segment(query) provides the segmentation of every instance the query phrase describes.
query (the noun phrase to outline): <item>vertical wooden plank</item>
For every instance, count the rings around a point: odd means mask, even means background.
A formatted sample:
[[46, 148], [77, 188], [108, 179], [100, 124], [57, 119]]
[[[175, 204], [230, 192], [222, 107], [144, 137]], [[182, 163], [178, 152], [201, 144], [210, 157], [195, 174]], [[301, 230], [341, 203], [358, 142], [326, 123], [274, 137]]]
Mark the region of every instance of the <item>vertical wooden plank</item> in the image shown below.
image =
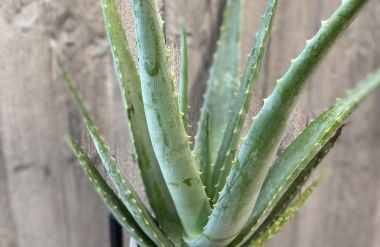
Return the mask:
[[[0, 208], [3, 210], [0, 214], [0, 247], [17, 247], [17, 236], [13, 214], [9, 196], [8, 183], [7, 173], [5, 165], [4, 157], [1, 143], [1, 138], [0, 141], [0, 198]], [[1, 125], [1, 117], [0, 119], [0, 127]], [[0, 131], [0, 137], [2, 136]]]
[[20, 5], [9, 3], [9, 10], [15, 10], [11, 15], [2, 15], [2, 27], [4, 35], [1, 40], [2, 65], [1, 70], [1, 98], [3, 103], [1, 107], [2, 149], [8, 182], [8, 195], [12, 209], [19, 246], [40, 246], [45, 244], [58, 246], [66, 242], [64, 228], [57, 224], [60, 220], [54, 191], [57, 174], [51, 170], [51, 164], [56, 164], [60, 161], [57, 155], [57, 143], [53, 141], [49, 143], [50, 148], [46, 149], [44, 139], [53, 134], [55, 129], [51, 128], [52, 120], [45, 106], [49, 102], [49, 98], [44, 98], [48, 95], [49, 76], [49, 62], [48, 39], [42, 34], [43, 30], [37, 21], [42, 11], [42, 6], [37, 2], [32, 2], [26, 5]]
[[[9, 240], [3, 246], [108, 246], [108, 233], [107, 211], [90, 185], [64, 141], [69, 132], [79, 138], [84, 132], [78, 128], [79, 119], [54, 65], [54, 51], [50, 48], [51, 43], [57, 43], [75, 78], [93, 88], [84, 95], [95, 99], [91, 105], [98, 110], [96, 116], [102, 115], [104, 120], [108, 120], [105, 109], [106, 97], [99, 94], [107, 86], [105, 78], [109, 77], [109, 64], [105, 35], [101, 21], [99, 5], [89, 1], [6, 1], [1, 7], [0, 27], [3, 35], [0, 41], [1, 64], [0, 71], [1, 125], [2, 179], [2, 183], [7, 183], [7, 193], [1, 198], [8, 198], [9, 210], [1, 210], [2, 217], [8, 217], [10, 229], [14, 219], [14, 233], [8, 236], [17, 235], [17, 241]], [[85, 85], [81, 83], [80, 88], [85, 90]], [[105, 125], [103, 120], [100, 127]]]
[[[0, 215], [0, 246], [5, 247], [17, 247], [18, 245], [17, 233], [16, 229], [14, 216], [14, 212], [12, 208], [12, 204], [10, 194], [8, 177], [7, 168], [5, 161], [5, 157], [3, 145], [4, 140], [3, 139], [4, 133], [3, 122], [3, 112], [2, 108], [7, 104], [3, 97], [0, 97], [0, 196], [0, 208], [2, 209]], [[6, 14], [4, 14], [3, 18], [0, 18], [0, 32], [6, 34], [7, 26], [7, 21]], [[3, 65], [0, 68], [0, 86], [2, 89], [4, 85], [4, 81], [1, 75], [3, 72]], [[4, 13], [4, 9], [9, 6], [1, 4], [0, 7], [0, 13]], [[3, 37], [0, 41], [0, 46], [3, 47], [3, 39], [7, 39]], [[1, 48], [0, 49], [0, 54], [4, 55]]]

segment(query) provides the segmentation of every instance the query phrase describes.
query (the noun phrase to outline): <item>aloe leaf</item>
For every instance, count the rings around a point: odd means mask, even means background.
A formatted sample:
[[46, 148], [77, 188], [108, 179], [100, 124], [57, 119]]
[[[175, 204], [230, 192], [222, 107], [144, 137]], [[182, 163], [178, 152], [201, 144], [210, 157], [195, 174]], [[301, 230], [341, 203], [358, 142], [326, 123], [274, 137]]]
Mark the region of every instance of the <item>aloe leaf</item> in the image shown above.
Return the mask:
[[[273, 220], [274, 222], [278, 216], [282, 214], [291, 203], [311, 176], [313, 170], [320, 164], [323, 159], [329, 152], [334, 145], [337, 139], [341, 132], [341, 129], [339, 129], [336, 135], [332, 138], [325, 145], [298, 176], [294, 181], [289, 187], [281, 198], [275, 206], [268, 217], [260, 227], [256, 230], [251, 238], [254, 238], [259, 235], [266, 229], [268, 225], [272, 224]], [[244, 234], [241, 233], [231, 244], [232, 246], [236, 240], [238, 240], [239, 236]]]
[[[271, 0], [268, 4], [259, 29], [253, 49], [249, 57], [248, 62], [236, 100], [231, 113], [228, 125], [216, 160], [211, 183], [216, 185], [216, 192], [219, 192], [223, 187], [230, 172], [233, 159], [235, 157], [246, 115], [250, 107], [251, 98], [253, 93], [253, 87], [255, 86], [259, 73], [261, 69], [269, 39], [270, 34], [275, 16], [278, 0]], [[220, 194], [216, 193], [213, 196], [213, 201], [215, 204]]]
[[106, 170], [108, 175], [115, 186], [121, 200], [127, 208], [129, 212], [133, 215], [137, 223], [140, 227], [151, 239], [154, 243], [160, 246], [162, 245], [167, 246], [174, 246], [161, 231], [135, 191], [130, 183], [125, 179], [116, 163], [116, 161], [110, 153], [109, 148], [101, 136], [98, 129], [95, 125], [90, 114], [85, 107], [83, 101], [76, 88], [75, 83], [63, 66], [63, 65], [60, 61], [59, 64], [64, 80], [75, 100], [79, 111], [86, 126], [92, 140]]
[[243, 0], [228, 0], [224, 14], [220, 37], [214, 57], [203, 105], [196, 135], [195, 140], [194, 152], [199, 162], [199, 170], [202, 171], [202, 178], [209, 196], [215, 187], [210, 183], [213, 164], [215, 161], [225, 131], [227, 126], [229, 117], [236, 95], [238, 88], [238, 82], [240, 70], [240, 41], [242, 10]]
[[189, 79], [188, 68], [188, 47], [186, 29], [184, 22], [181, 22], [180, 46], [180, 72], [179, 95], [179, 103], [180, 111], [182, 115], [183, 124], [185, 128], [187, 134], [189, 134], [189, 111], [188, 88], [188, 83]]
[[239, 235], [233, 243], [243, 242], [252, 235], [272, 211], [291, 185], [301, 174], [307, 170], [313, 157], [318, 157], [318, 153], [328, 150], [329, 144], [336, 137], [336, 133], [360, 103], [374, 90], [380, 86], [380, 69], [371, 74], [354, 88], [348, 94], [344, 99], [337, 100], [336, 104], [313, 121], [283, 152], [277, 159], [275, 163], [268, 173], [253, 211], [244, 227]]
[[347, 28], [361, 8], [369, 0], [345, 0], [329, 20], [325, 22], [321, 29], [313, 39], [308, 42], [306, 48], [292, 64], [290, 68], [276, 88], [261, 110], [243, 143], [237, 159], [211, 215], [206, 227], [201, 236], [191, 244], [195, 246], [226, 246], [239, 234], [250, 216], [267, 173], [274, 161], [276, 152], [290, 118], [293, 112], [303, 87], [308, 78], [334, 43], [341, 32]]
[[242, 246], [253, 247], [257, 247], [264, 246], [264, 244], [279, 232], [296, 214], [310, 196], [326, 177], [322, 175], [307, 188], [285, 211], [285, 212], [278, 217], [269, 225], [267, 227], [255, 240], [247, 242]]
[[71, 148], [80, 162], [91, 183], [94, 187], [99, 195], [117, 220], [128, 232], [141, 246], [155, 246], [153, 242], [149, 239], [137, 224], [133, 217], [129, 212], [122, 202], [108, 185], [102, 177], [96, 168], [92, 163], [87, 155], [74, 140], [70, 138], [69, 141]]
[[[249, 239], [244, 242], [251, 242], [259, 236], [267, 229], [270, 224], [271, 226], [275, 220], [285, 211], [300, 191], [311, 175], [313, 170], [318, 166], [334, 145], [341, 133], [342, 126], [336, 133], [324, 146], [302, 171], [281, 197], [275, 205], [273, 209], [263, 223], [254, 227], [244, 227], [240, 234], [239, 234], [229, 246], [240, 246], [243, 239]], [[258, 203], [260, 201], [262, 194], [266, 193], [265, 189], [259, 193]], [[268, 188], [265, 181], [263, 188]], [[271, 170], [267, 173], [271, 175]], [[274, 167], [270, 168], [274, 170]], [[276, 166], [277, 164], [273, 165]]]
[[125, 35], [125, 31], [119, 14], [115, 0], [102, 0], [101, 3], [108, 36], [111, 44], [111, 49], [118, 79], [125, 110], [129, 121], [129, 126], [133, 144], [134, 144], [137, 162], [139, 166], [145, 189], [148, 198], [159, 224], [163, 230], [173, 241], [178, 242], [182, 235], [182, 227], [172, 199], [162, 175], [158, 162], [151, 143], [145, 115], [142, 97], [140, 78], [137, 71], [133, 57], [130, 50], [128, 42]]
[[201, 232], [202, 226], [206, 224], [208, 216], [211, 210], [200, 176], [195, 164], [195, 160], [191, 152], [189, 136], [187, 136], [179, 109], [176, 89], [173, 83], [173, 76], [169, 64], [167, 51], [165, 47], [161, 17], [159, 16], [157, 4], [156, 0], [133, 0], [132, 5], [134, 16], [138, 48], [139, 66], [144, 107], [149, 131], [153, 147], [163, 175], [186, 233], [187, 235], [192, 236], [197, 235]]

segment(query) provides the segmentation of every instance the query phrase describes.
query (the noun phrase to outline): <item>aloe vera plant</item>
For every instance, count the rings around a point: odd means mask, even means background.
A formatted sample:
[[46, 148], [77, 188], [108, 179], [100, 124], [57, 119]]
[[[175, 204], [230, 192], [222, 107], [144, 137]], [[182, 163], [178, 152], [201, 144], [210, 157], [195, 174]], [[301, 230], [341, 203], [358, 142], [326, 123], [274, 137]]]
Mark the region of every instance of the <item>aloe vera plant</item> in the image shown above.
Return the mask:
[[256, 82], [262, 65], [277, 7], [278, 0], [269, 0], [245, 71], [240, 74], [240, 26], [244, 0], [227, 0], [221, 32], [210, 75], [193, 147], [189, 134], [188, 77], [188, 56], [185, 27], [181, 28], [181, 60], [179, 91], [175, 86], [173, 74], [164, 40], [163, 25], [155, 0], [132, 0], [137, 44], [138, 64], [136, 65], [129, 46], [115, 0], [101, 0], [101, 4], [116, 71], [129, 125], [135, 152], [151, 210], [144, 205], [132, 186], [124, 177], [83, 102], [73, 80], [59, 61], [63, 77], [76, 101], [78, 108], [115, 191], [110, 187], [91, 162], [87, 155], [72, 138], [69, 142], [90, 180], [115, 217], [140, 246], [188, 246], [192, 247], [225, 246], [262, 246], [289, 221], [322, 180], [318, 179], [302, 192], [302, 187], [314, 169], [333, 146], [347, 118], [364, 99], [380, 85], [380, 70], [373, 72], [312, 122], [280, 155], [275, 155], [302, 92], [308, 80], [340, 35], [354, 19], [368, 0], [344, 0], [341, 5], [329, 19], [323, 22], [320, 29], [313, 38], [307, 41], [305, 47], [281, 79], [254, 119], [248, 134], [242, 138], [242, 130]]

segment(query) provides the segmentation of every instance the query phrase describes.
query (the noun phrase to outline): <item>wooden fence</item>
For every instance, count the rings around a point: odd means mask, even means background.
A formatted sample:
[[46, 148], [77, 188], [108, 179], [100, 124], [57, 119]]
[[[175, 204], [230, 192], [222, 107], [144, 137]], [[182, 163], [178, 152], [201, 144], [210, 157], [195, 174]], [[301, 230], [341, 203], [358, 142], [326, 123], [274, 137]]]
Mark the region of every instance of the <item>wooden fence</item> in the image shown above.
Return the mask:
[[[54, 57], [57, 52], [64, 57], [101, 129], [128, 177], [140, 188], [141, 183], [132, 157], [127, 128], [115, 79], [98, 1], [88, 0], [8, 0], [0, 2], [0, 227], [0, 247], [104, 247], [109, 245], [107, 210], [89, 184], [80, 167], [65, 143], [65, 136], [72, 135], [81, 140], [83, 145], [93, 152], [72, 100], [59, 77]], [[380, 93], [376, 92], [354, 115], [344, 129], [342, 137], [320, 169], [332, 171], [332, 176], [312, 197], [295, 219], [270, 245], [285, 247], [380, 247]], [[287, 139], [289, 140], [314, 117], [367, 73], [380, 65], [380, 1], [371, 0], [361, 14], [339, 41], [324, 63], [313, 77], [296, 115]], [[342, 0], [284, 0], [279, 3], [278, 13], [261, 77], [255, 95], [258, 103], [272, 91], [275, 81], [288, 68], [291, 58], [295, 57], [305, 45], [305, 40], [311, 37], [320, 27], [320, 21], [330, 16]], [[166, 24], [165, 29], [168, 43], [175, 47], [178, 42], [178, 18], [183, 15], [188, 25], [191, 62], [190, 72], [193, 92], [191, 96], [193, 127], [196, 122], [213, 50], [225, 0], [161, 0], [161, 5]], [[256, 30], [267, 1], [246, 0], [242, 45], [244, 63], [253, 42]], [[119, 0], [120, 8], [128, 30], [131, 30], [130, 21], [129, 0]]]

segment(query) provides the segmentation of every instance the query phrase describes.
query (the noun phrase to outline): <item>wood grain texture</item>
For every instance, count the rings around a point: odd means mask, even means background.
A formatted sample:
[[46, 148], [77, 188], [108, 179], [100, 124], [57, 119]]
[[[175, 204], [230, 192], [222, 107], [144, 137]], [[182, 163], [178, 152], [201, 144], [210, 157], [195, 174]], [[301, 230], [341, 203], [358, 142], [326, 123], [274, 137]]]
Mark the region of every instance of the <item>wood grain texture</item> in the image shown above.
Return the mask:
[[[0, 69], [1, 127], [1, 191], [8, 192], [1, 195], [1, 216], [9, 222], [2, 222], [2, 233], [13, 229], [12, 234], [7, 234], [8, 238], [1, 238], [1, 247], [16, 246], [108, 246], [108, 212], [88, 182], [81, 169], [65, 143], [64, 138], [70, 134], [84, 140], [84, 132], [71, 99], [58, 75], [54, 61], [54, 53], [61, 53], [73, 74], [80, 83], [81, 90], [88, 88], [84, 94], [87, 101], [91, 102], [91, 106], [99, 123], [107, 138], [114, 135], [120, 139], [112, 138], [111, 146], [122, 138], [122, 134], [117, 135], [111, 132], [114, 120], [118, 125], [117, 131], [125, 131], [113, 114], [119, 109], [112, 105], [117, 99], [117, 92], [113, 86], [113, 75], [108, 50], [108, 46], [100, 14], [100, 8], [91, 1], [8, 1], [1, 5], [0, 25], [2, 36], [0, 40], [1, 65]], [[54, 42], [60, 51], [54, 51], [51, 46]]]
[[[63, 57], [74, 77], [103, 134], [126, 174], [144, 198], [142, 185], [131, 151], [127, 126], [115, 78], [98, 2], [87, 0], [45, 1], [31, 0], [7, 1], [0, 2], [0, 150], [0, 247], [42, 247], [46, 246], [69, 247], [101, 247], [109, 245], [107, 210], [91, 187], [64, 141], [64, 137], [70, 134], [80, 139], [96, 161], [96, 156], [82, 125], [72, 100], [59, 77], [54, 60], [54, 53], [59, 53]], [[380, 142], [379, 113], [380, 95], [379, 91], [367, 101], [349, 121], [336, 147], [324, 162], [321, 170], [331, 169], [333, 175], [312, 197], [295, 219], [268, 246], [315, 247], [365, 246], [376, 247], [380, 245], [380, 183], [378, 178], [380, 174]], [[368, 72], [380, 65], [380, 2], [372, 0], [337, 44], [326, 60], [313, 77], [282, 147], [286, 146], [311, 118], [316, 116]], [[189, 40], [192, 122], [194, 132], [205, 87], [225, 0], [160, 0], [160, 8], [166, 23], [165, 28], [167, 43], [176, 50], [179, 37], [179, 18], [183, 17], [187, 23]], [[267, 97], [274, 86], [275, 80], [283, 74], [290, 64], [290, 59], [295, 57], [305, 45], [305, 40], [309, 38], [319, 29], [321, 19], [329, 17], [342, 0], [310, 0], [280, 1], [277, 17], [264, 66], [255, 93], [255, 100], [250, 114], [254, 115], [263, 97]], [[246, 1], [244, 13], [244, 23], [242, 43], [242, 63], [246, 63], [246, 56], [250, 51], [265, 5], [265, 1]], [[119, 5], [131, 45], [134, 46], [133, 27], [130, 9], [130, 0], [118, 0]]]

